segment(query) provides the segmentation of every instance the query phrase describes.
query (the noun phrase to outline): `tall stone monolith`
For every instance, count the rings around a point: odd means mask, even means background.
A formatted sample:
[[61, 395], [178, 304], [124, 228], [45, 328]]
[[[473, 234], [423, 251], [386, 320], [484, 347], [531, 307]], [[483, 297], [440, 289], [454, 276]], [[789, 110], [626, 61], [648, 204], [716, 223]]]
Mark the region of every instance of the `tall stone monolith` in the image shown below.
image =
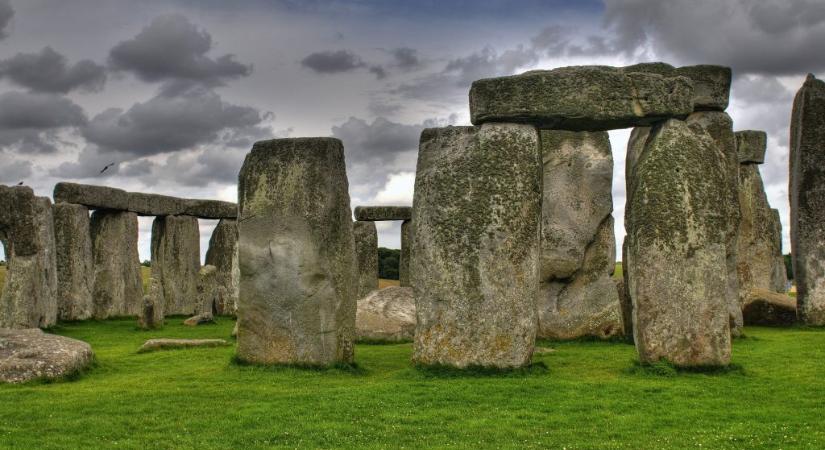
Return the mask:
[[90, 220], [88, 208], [82, 205], [67, 203], [57, 203], [53, 206], [58, 288], [57, 292], [58, 312], [59, 319], [65, 321], [85, 320], [92, 317], [93, 311], [92, 291], [94, 280], [94, 270], [91, 237], [90, 232]]
[[219, 296], [216, 307], [216, 314], [223, 315], [234, 315], [236, 311], [239, 288], [240, 271], [238, 261], [238, 249], [237, 242], [238, 236], [237, 221], [233, 219], [221, 219], [215, 228], [210, 238], [209, 245], [205, 259], [206, 264], [215, 266], [217, 271], [217, 285], [223, 288], [219, 290]]
[[543, 164], [543, 190], [542, 197], [540, 289], [538, 304], [539, 318], [538, 336], [543, 338], [566, 339], [588, 336], [608, 337], [623, 333], [621, 309], [617, 290], [611, 278], [615, 265], [615, 242], [612, 213], [612, 184], [613, 160], [607, 132], [582, 132], [545, 130], [540, 133]]
[[633, 306], [634, 338], [641, 362], [652, 362], [665, 359], [679, 366], [715, 366], [728, 364], [730, 360], [731, 340], [727, 294], [728, 184], [727, 157], [710, 136], [700, 127], [691, 127], [683, 121], [669, 120], [652, 128], [633, 169], [632, 195], [628, 200], [627, 228], [625, 265], [628, 272], [628, 290]]
[[297, 138], [257, 142], [246, 157], [239, 176], [239, 259], [241, 275], [238, 311], [238, 358], [251, 363], [272, 364], [326, 365], [353, 362], [357, 285], [357, 267], [343, 146], [339, 140], [331, 138]]
[[790, 130], [790, 177], [789, 182], [791, 237], [791, 249], [794, 278], [797, 288], [798, 311], [801, 320], [808, 325], [825, 325], [825, 83], [809, 74], [803, 85], [796, 94], [793, 105]]
[[94, 211], [91, 217], [90, 228], [95, 273], [92, 291], [93, 305], [93, 318], [98, 319], [120, 316], [136, 316], [141, 312], [143, 292], [138, 251], [138, 222], [136, 213], [105, 210]]
[[166, 315], [193, 315], [201, 312], [201, 306], [198, 297], [198, 273], [200, 269], [200, 238], [199, 227], [197, 218], [190, 216], [162, 216], [155, 219], [152, 227], [151, 254], [152, 262], [151, 267], [152, 277], [157, 279], [162, 286], [165, 302], [164, 310]]
[[533, 351], [537, 324], [536, 299], [538, 283], [541, 205], [541, 165], [537, 130], [529, 125], [488, 123], [478, 127], [453, 127], [426, 129], [422, 132], [418, 158], [412, 219], [413, 235], [410, 275], [416, 301], [417, 326], [415, 334], [413, 360], [415, 364], [463, 367], [478, 366], [507, 368], [529, 365]]
[[355, 244], [355, 249], [358, 267], [358, 292], [357, 296], [359, 300], [364, 297], [374, 290], [378, 289], [378, 271], [377, 230], [374, 222], [370, 221], [355, 221], [353, 224], [353, 229]]
[[412, 228], [410, 220], [404, 220], [401, 225], [400, 245], [401, 244], [399, 263], [399, 286], [406, 287], [410, 286], [410, 262], [412, 247]]

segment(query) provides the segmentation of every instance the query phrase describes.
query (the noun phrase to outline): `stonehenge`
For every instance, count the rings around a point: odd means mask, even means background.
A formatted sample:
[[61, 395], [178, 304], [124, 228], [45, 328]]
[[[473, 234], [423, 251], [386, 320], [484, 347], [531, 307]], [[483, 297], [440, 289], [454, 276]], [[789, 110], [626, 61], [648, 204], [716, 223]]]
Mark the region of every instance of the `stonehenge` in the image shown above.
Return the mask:
[[91, 217], [90, 231], [92, 243], [94, 272], [94, 281], [92, 290], [93, 306], [93, 318], [100, 319], [122, 316], [134, 316], [138, 314], [143, 293], [137, 244], [138, 222], [136, 214], [131, 212], [103, 210], [96, 210]]
[[201, 312], [201, 305], [198, 297], [198, 272], [200, 268], [200, 237], [198, 221], [194, 216], [176, 216], [172, 215], [155, 217], [152, 227], [151, 251], [152, 263], [151, 267], [152, 277], [157, 279], [161, 284], [165, 301], [164, 310], [166, 315], [192, 315]]
[[92, 291], [94, 278], [92, 244], [91, 239], [89, 209], [82, 205], [65, 203], [56, 203], [53, 208], [58, 282], [58, 315], [60, 320], [72, 321], [89, 319], [93, 314]]
[[343, 144], [335, 138], [290, 138], [257, 142], [245, 159], [239, 175], [238, 202], [238, 240], [240, 271], [240, 293], [238, 305], [237, 357], [242, 361], [261, 364], [287, 364], [321, 366], [353, 362], [357, 287], [357, 266]]
[[378, 289], [378, 271], [377, 232], [375, 223], [371, 221], [366, 221], [358, 220], [353, 223], [353, 230], [358, 273], [357, 299], [363, 298], [373, 291]]
[[797, 289], [798, 314], [801, 320], [808, 325], [825, 325], [825, 83], [809, 74], [794, 98], [790, 130], [790, 176], [789, 185], [792, 265]]
[[217, 273], [217, 280], [218, 294], [214, 313], [220, 315], [234, 315], [236, 310], [239, 288], [240, 269], [238, 263], [238, 252], [237, 243], [238, 235], [236, 219], [223, 218], [217, 224], [211, 236], [205, 258], [205, 264], [215, 266]]
[[[359, 206], [354, 209], [354, 214], [357, 222], [394, 221], [402, 221], [400, 238], [401, 248], [399, 262], [399, 285], [405, 287], [410, 286], [409, 275], [411, 240], [412, 238], [410, 221], [412, 217], [412, 208], [407, 206]], [[377, 237], [376, 239], [376, 250], [377, 248]]]

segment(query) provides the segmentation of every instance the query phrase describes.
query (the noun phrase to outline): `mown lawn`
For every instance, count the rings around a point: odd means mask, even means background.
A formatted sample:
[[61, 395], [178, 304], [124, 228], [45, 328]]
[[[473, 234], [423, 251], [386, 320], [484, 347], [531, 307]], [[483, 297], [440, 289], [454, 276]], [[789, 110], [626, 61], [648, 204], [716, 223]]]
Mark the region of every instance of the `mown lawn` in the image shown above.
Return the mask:
[[138, 332], [132, 319], [64, 324], [52, 331], [90, 342], [97, 353], [97, 366], [73, 382], [0, 387], [0, 448], [256, 448], [267, 447], [312, 448], [633, 448], [823, 448], [825, 441], [825, 330], [746, 328], [747, 338], [735, 341], [733, 369], [716, 373], [675, 372], [669, 367], [639, 368], [633, 346], [617, 342], [542, 343], [557, 351], [536, 357], [533, 369], [509, 374], [436, 372], [419, 370], [410, 366], [411, 345], [357, 345], [357, 367], [322, 370], [250, 367], [232, 363], [233, 348], [193, 349], [144, 354], [134, 352], [144, 340], [154, 337], [228, 337], [234, 324], [230, 318], [219, 318], [219, 324], [186, 329], [176, 317], [162, 331]]

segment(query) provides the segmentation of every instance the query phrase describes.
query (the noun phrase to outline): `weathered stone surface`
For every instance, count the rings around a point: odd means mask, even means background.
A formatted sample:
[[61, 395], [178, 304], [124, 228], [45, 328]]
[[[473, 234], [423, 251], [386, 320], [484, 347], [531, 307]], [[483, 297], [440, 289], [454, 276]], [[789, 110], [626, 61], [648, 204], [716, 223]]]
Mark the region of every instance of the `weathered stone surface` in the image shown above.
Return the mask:
[[[737, 267], [740, 291], [740, 304], [752, 289], [758, 289], [779, 292], [784, 291], [785, 286], [784, 277], [785, 271], [781, 245], [781, 224], [769, 204], [758, 167], [754, 164], [744, 164], [740, 166], [738, 195], [742, 217], [739, 229]], [[777, 273], [777, 259], [781, 261], [781, 270]]]
[[219, 298], [217, 279], [217, 268], [208, 264], [201, 267], [198, 274], [197, 293], [200, 307], [200, 311], [204, 313], [217, 314]]
[[539, 319], [538, 336], [544, 338], [567, 339], [585, 336], [607, 337], [622, 333], [620, 307], [614, 283], [610, 279], [615, 260], [615, 241], [612, 225], [612, 196], [611, 192], [613, 161], [607, 132], [579, 132], [552, 130], [543, 130], [540, 134], [543, 164], [543, 191], [542, 196], [540, 290], [538, 303]]
[[237, 221], [233, 219], [221, 219], [215, 228], [210, 238], [209, 245], [205, 259], [206, 264], [215, 266], [217, 270], [218, 297], [215, 314], [222, 315], [235, 315], [239, 291], [240, 270], [238, 262], [238, 240]]
[[412, 207], [408, 206], [357, 206], [354, 211], [355, 217], [357, 221], [383, 221], [410, 220], [412, 216]]
[[141, 311], [138, 317], [138, 324], [141, 329], [147, 330], [161, 328], [164, 324], [164, 304], [163, 291], [159, 281], [155, 278], [150, 278], [148, 282], [148, 287], [147, 292], [143, 297], [143, 303]]
[[415, 310], [415, 304], [412, 288], [391, 286], [383, 289], [373, 291], [365, 297], [358, 300], [358, 307], [356, 317], [356, 332], [358, 340], [397, 342], [408, 342], [413, 340], [416, 325]]
[[210, 323], [214, 323], [214, 317], [212, 313], [207, 311], [193, 316], [188, 318], [182, 323], [187, 326], [195, 326]]
[[10, 248], [6, 248], [6, 252], [18, 256], [28, 256], [33, 255], [40, 251], [42, 247], [38, 239], [37, 228], [34, 223], [37, 210], [36, 203], [36, 198], [31, 188], [24, 186], [9, 187], [0, 185], [0, 233]]
[[231, 219], [237, 218], [238, 212], [237, 204], [229, 202], [214, 200], [188, 199], [184, 199], [182, 215], [187, 215], [205, 219], [222, 219], [226, 218]]
[[751, 130], [735, 131], [738, 158], [740, 163], [745, 163], [760, 164], [764, 163], [764, 159], [766, 151], [767, 135], [764, 131]]
[[623, 274], [623, 278], [619, 279], [613, 278], [616, 287], [621, 309], [623, 330], [624, 337], [633, 337], [632, 310], [632, 303], [628, 295], [624, 280], [624, 272]]
[[116, 316], [137, 316], [141, 311], [143, 293], [139, 257], [137, 248], [138, 236], [138, 221], [135, 213], [105, 210], [101, 209], [94, 212], [91, 217], [90, 229], [95, 273], [92, 294], [94, 307], [92, 316], [96, 319], [103, 319]]
[[414, 345], [413, 362], [425, 365], [519, 367], [530, 363], [537, 325], [536, 296], [538, 285], [539, 245], [539, 227], [541, 211], [541, 171], [537, 132], [532, 126], [512, 124], [485, 124], [480, 127], [453, 127], [426, 129], [422, 132], [418, 157], [412, 222], [414, 238], [410, 268], [411, 283], [415, 293], [417, 322]]
[[743, 303], [743, 314], [746, 325], [771, 326], [789, 326], [795, 324], [797, 320], [797, 303], [795, 299], [784, 294], [762, 289], [751, 289], [745, 297]]
[[366, 296], [371, 292], [378, 289], [378, 263], [377, 240], [377, 231], [374, 222], [368, 221], [355, 221], [353, 225], [353, 230], [355, 245], [355, 250], [358, 268], [358, 289], [357, 298], [360, 299]]
[[58, 203], [53, 206], [58, 285], [57, 292], [58, 314], [59, 319], [65, 321], [83, 320], [91, 318], [93, 310], [92, 291], [94, 280], [94, 271], [90, 227], [89, 211], [85, 206], [67, 203]]
[[726, 264], [727, 280], [726, 297], [729, 313], [731, 333], [735, 336], [739, 336], [743, 325], [739, 294], [739, 279], [737, 273], [737, 260], [739, 225], [741, 218], [738, 193], [739, 177], [739, 167], [736, 143], [732, 120], [726, 113], [715, 111], [704, 111], [691, 114], [687, 120], [687, 124], [693, 128], [699, 128], [710, 136], [724, 157], [724, 165], [726, 172], [725, 200], [723, 213], [726, 218]]
[[241, 271], [240, 294], [237, 314], [239, 322], [237, 357], [245, 361], [264, 364], [278, 363], [320, 365], [353, 361], [357, 286], [357, 268], [343, 146], [339, 140], [330, 138], [297, 138], [257, 142], [244, 161], [239, 178], [239, 259]]
[[810, 74], [794, 98], [790, 134], [790, 184], [789, 188], [791, 221], [791, 249], [794, 277], [797, 288], [798, 314], [801, 320], [808, 325], [825, 325], [825, 83]]
[[[24, 328], [47, 327], [54, 325], [57, 321], [57, 267], [55, 251], [52, 205], [47, 197], [35, 197], [32, 202], [32, 211], [23, 211], [30, 217], [20, 218], [16, 225], [28, 222], [32, 228], [33, 236], [26, 232], [22, 233], [24, 241], [22, 246], [17, 246], [16, 236], [10, 234], [19, 228], [8, 227], [3, 240], [6, 253], [6, 279], [0, 297], [0, 328]], [[36, 250], [34, 254], [20, 256], [16, 252], [19, 248]], [[13, 195], [24, 193], [17, 190]]]
[[770, 286], [772, 291], [779, 292], [786, 292], [788, 288], [787, 270], [782, 248], [782, 226], [779, 211], [776, 209], [772, 209], [772, 217], [773, 229], [771, 233], [773, 240], [773, 247], [779, 251], [773, 257], [772, 271], [772, 280]]
[[642, 63], [622, 68], [626, 72], [640, 72], [653, 73], [668, 77], [681, 76], [689, 78], [693, 83], [694, 91], [693, 102], [695, 111], [708, 110], [724, 111], [728, 107], [732, 75], [730, 67], [711, 65], [703, 65], [685, 66], [677, 68], [665, 63], [658, 62], [656, 63]]
[[728, 225], [726, 192], [728, 183], [727, 158], [709, 135], [678, 120], [669, 120], [652, 129], [646, 145], [636, 164], [633, 194], [628, 203], [625, 268], [628, 272], [628, 291], [633, 303], [633, 322], [635, 342], [642, 363], [666, 359], [679, 366], [727, 365], [730, 361], [731, 341], [729, 314], [727, 300], [726, 242]]
[[536, 124], [542, 128], [593, 131], [649, 125], [670, 117], [684, 117], [693, 111], [693, 84], [690, 79], [681, 76], [667, 77], [651, 73], [630, 73], [618, 68], [603, 66], [575, 66], [555, 69], [530, 71], [519, 75], [484, 79], [473, 82], [470, 92], [470, 109], [472, 123], [476, 125], [487, 122], [512, 122]]
[[410, 287], [410, 263], [412, 247], [412, 228], [410, 219], [402, 222], [401, 227], [400, 243], [401, 245], [399, 261], [399, 285], [403, 287]]
[[66, 337], [43, 333], [41, 329], [0, 329], [0, 382], [11, 383], [22, 383], [35, 380], [57, 380], [74, 374], [87, 368], [94, 359], [94, 354], [89, 344], [81, 341]]
[[183, 211], [184, 205], [184, 200], [176, 197], [156, 194], [142, 193], [127, 193], [128, 203], [126, 209], [139, 215], [152, 216], [162, 216], [179, 214]]
[[190, 315], [200, 313], [202, 305], [199, 301], [197, 288], [198, 282], [198, 272], [200, 268], [200, 238], [198, 220], [193, 216], [164, 216], [155, 218], [152, 228], [151, 253], [152, 262], [151, 267], [152, 277], [157, 278], [163, 288], [165, 303], [164, 309], [166, 315]]
[[225, 339], [183, 339], [161, 338], [159, 339], [150, 339], [143, 344], [137, 352], [142, 353], [164, 350], [176, 349], [221, 347], [231, 345]]
[[112, 210], [125, 211], [129, 209], [129, 194], [125, 191], [120, 189], [102, 186], [81, 184], [65, 182], [56, 183], [53, 193], [53, 197], [56, 203], [67, 203], [80, 204], [88, 207], [91, 209], [107, 209]]

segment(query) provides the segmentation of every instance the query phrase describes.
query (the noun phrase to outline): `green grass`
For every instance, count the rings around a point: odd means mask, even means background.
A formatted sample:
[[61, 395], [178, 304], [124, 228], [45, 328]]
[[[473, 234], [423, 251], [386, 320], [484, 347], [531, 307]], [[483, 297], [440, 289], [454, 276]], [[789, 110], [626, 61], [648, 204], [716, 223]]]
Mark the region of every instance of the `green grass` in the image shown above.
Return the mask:
[[616, 262], [615, 264], [615, 268], [613, 276], [613, 278], [618, 279], [622, 279], [623, 275], [623, 269], [622, 262]]
[[410, 366], [411, 345], [357, 345], [356, 366], [321, 370], [245, 366], [232, 363], [234, 347], [182, 350], [137, 354], [138, 347], [147, 339], [157, 337], [227, 338], [233, 326], [232, 319], [219, 318], [217, 325], [192, 328], [181, 326], [177, 317], [162, 331], [137, 331], [132, 320], [64, 324], [52, 331], [90, 342], [97, 354], [97, 366], [73, 382], [0, 387], [0, 448], [260, 448], [264, 447], [315, 448], [631, 448], [822, 448], [825, 444], [825, 330], [746, 328], [747, 338], [735, 340], [732, 370], [701, 373], [678, 371], [665, 364], [648, 367], [637, 365], [634, 347], [616, 342], [540, 343], [554, 347], [557, 351], [536, 357], [535, 366], [519, 372], [422, 370]]

